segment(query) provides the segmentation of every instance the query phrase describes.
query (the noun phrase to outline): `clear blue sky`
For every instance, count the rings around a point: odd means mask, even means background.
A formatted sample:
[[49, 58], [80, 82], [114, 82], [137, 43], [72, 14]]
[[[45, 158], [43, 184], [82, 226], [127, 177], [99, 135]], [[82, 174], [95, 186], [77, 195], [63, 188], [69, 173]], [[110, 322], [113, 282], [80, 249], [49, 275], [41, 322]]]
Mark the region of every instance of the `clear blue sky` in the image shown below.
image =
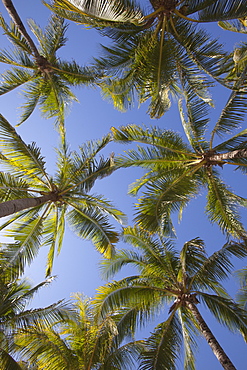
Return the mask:
[[[73, 105], [66, 121], [67, 137], [72, 149], [77, 149], [79, 145], [88, 140], [100, 138], [109, 132], [111, 126], [118, 126], [130, 123], [150, 125], [156, 125], [182, 132], [179, 115], [175, 106], [159, 120], [151, 120], [146, 113], [147, 106], [137, 107], [125, 113], [121, 113], [113, 109], [109, 102], [102, 100], [98, 89], [81, 88], [74, 91], [81, 102]], [[55, 260], [54, 273], [57, 277], [56, 281], [40, 292], [34, 301], [34, 306], [45, 306], [63, 298], [69, 299], [71, 292], [82, 292], [89, 296], [93, 296], [98, 286], [103, 284], [97, 267], [101, 257], [94, 250], [92, 244], [78, 238], [67, 228], [66, 234], [62, 251], [59, 257]], [[203, 192], [197, 199], [193, 200], [185, 212], [182, 221], [177, 228], [178, 238], [176, 242], [179, 249], [186, 241], [198, 236], [205, 240], [209, 255], [219, 248], [226, 242], [217, 227], [210, 224], [204, 216], [205, 198]], [[48, 171], [52, 174], [55, 162], [55, 153], [54, 149], [58, 143], [58, 136], [53, 126], [53, 121], [42, 119], [38, 110], [17, 130], [26, 142], [35, 141], [42, 149], [42, 153], [46, 159]], [[81, 64], [90, 62], [92, 55], [96, 56], [100, 51], [99, 42], [105, 43], [94, 30], [85, 30], [82, 26], [70, 23], [67, 35], [68, 39], [66, 46], [62, 48], [60, 54], [61, 58], [69, 60], [74, 59]], [[133, 198], [127, 196], [128, 185], [136, 178], [138, 171], [134, 169], [127, 169], [118, 172], [96, 184], [94, 192], [103, 194], [112, 200], [118, 208], [127, 213], [131, 223], [133, 211]], [[210, 327], [238, 370], [245, 370], [247, 366], [247, 356], [246, 345], [240, 336], [231, 334], [225, 329], [220, 327], [208, 314], [203, 312]], [[12, 0], [24, 23], [29, 18], [33, 18], [40, 26], [45, 26], [50, 14], [48, 9], [42, 5], [41, 0]], [[11, 124], [15, 125], [19, 114], [17, 109], [23, 102], [19, 91], [14, 91], [0, 98], [0, 111]], [[209, 368], [217, 370], [221, 367], [202, 337], [200, 342], [197, 366], [198, 370], [205, 370]], [[39, 257], [28, 270], [28, 275], [33, 282], [37, 283], [44, 279], [46, 250], [41, 249]], [[246, 179], [230, 169], [224, 167], [223, 177], [234, 187], [239, 194], [246, 197]], [[220, 111], [227, 99], [228, 92], [220, 89], [212, 90], [215, 106], [212, 115], [212, 124], [219, 115]], [[237, 39], [235, 34], [221, 30], [217, 25], [210, 25], [211, 29], [214, 34], [222, 37], [223, 42], [228, 46], [236, 44]], [[111, 144], [106, 152], [119, 154], [125, 147]], [[237, 281], [232, 277], [228, 284], [230, 293], [235, 294], [237, 287]], [[0, 41], [1, 47], [7, 47], [7, 43], [0, 29]], [[9, 19], [1, 2], [0, 9], [8, 23]], [[245, 260], [237, 263], [237, 268], [244, 266]], [[0, 64], [0, 74], [4, 71], [6, 65]], [[130, 270], [125, 269], [121, 275], [130, 274]], [[245, 212], [243, 220], [247, 221]], [[167, 306], [163, 315], [167, 313]], [[148, 336], [148, 329], [144, 335]]]

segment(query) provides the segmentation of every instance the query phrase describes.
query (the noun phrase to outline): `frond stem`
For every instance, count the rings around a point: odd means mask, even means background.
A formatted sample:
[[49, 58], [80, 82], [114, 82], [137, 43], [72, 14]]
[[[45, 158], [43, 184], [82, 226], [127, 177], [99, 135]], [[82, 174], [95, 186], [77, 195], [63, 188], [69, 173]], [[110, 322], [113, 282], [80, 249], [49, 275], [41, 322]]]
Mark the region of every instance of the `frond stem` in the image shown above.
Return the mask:
[[162, 58], [163, 50], [163, 46], [164, 38], [165, 28], [167, 21], [167, 17], [165, 16], [162, 23], [162, 28], [160, 40], [159, 60], [158, 65], [157, 83], [157, 92], [158, 92], [160, 87], [161, 81], [160, 82], [161, 70]]
[[159, 13], [165, 10], [164, 6], [162, 6], [155, 11], [151, 13], [146, 16], [144, 16], [144, 20], [154, 17]]
[[173, 12], [180, 17], [189, 21], [198, 23], [202, 23], [201, 21], [194, 19], [188, 17], [179, 12], [177, 9], [174, 9]]

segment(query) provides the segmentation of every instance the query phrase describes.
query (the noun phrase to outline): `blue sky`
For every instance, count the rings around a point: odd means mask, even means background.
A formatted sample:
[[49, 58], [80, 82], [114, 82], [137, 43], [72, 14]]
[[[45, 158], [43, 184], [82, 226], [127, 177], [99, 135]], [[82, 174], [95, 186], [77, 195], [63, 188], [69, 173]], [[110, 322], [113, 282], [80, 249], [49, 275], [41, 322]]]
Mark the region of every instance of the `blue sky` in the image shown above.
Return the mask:
[[[159, 120], [153, 120], [146, 114], [147, 106], [136, 107], [125, 113], [119, 112], [112, 107], [110, 103], [102, 99], [100, 93], [97, 89], [82, 88], [74, 90], [80, 102], [72, 106], [66, 121], [67, 139], [72, 149], [77, 149], [79, 145], [88, 140], [100, 138], [109, 132], [110, 127], [124, 125], [130, 123], [150, 125], [156, 125], [182, 132], [182, 128], [177, 110], [174, 103], [172, 109]], [[67, 228], [62, 251], [55, 261], [53, 274], [57, 276], [56, 280], [48, 287], [39, 292], [33, 303], [36, 306], [45, 306], [63, 298], [69, 299], [72, 292], [82, 292], [89, 296], [93, 296], [97, 287], [103, 283], [100, 277], [99, 268], [100, 256], [93, 248], [91, 243], [78, 238]], [[209, 255], [219, 248], [224, 244], [225, 240], [217, 227], [210, 224], [204, 214], [205, 198], [203, 192], [198, 198], [192, 201], [185, 211], [182, 221], [177, 227], [177, 239], [176, 243], [179, 249], [186, 241], [198, 236], [205, 241]], [[34, 140], [42, 149], [42, 153], [46, 159], [48, 172], [53, 173], [55, 162], [55, 148], [58, 143], [58, 135], [53, 126], [53, 120], [42, 119], [37, 109], [32, 116], [16, 130], [28, 144]], [[74, 59], [80, 64], [89, 63], [92, 57], [98, 55], [100, 51], [99, 42], [105, 43], [105, 38], [101, 39], [95, 30], [86, 30], [80, 25], [70, 23], [67, 35], [68, 39], [66, 46], [62, 48], [60, 54], [61, 58], [69, 60]], [[127, 169], [116, 172], [108, 178], [97, 182], [93, 192], [103, 194], [113, 201], [115, 205], [127, 214], [131, 223], [132, 219], [134, 198], [127, 196], [128, 185], [140, 175], [143, 171], [134, 169]], [[246, 345], [240, 336], [230, 334], [226, 329], [222, 328], [203, 310], [206, 320], [219, 341], [238, 370], [246, 370], [247, 356]], [[49, 11], [40, 0], [13, 0], [16, 7], [24, 23], [28, 18], [32, 18], [44, 27], [50, 15]], [[13, 126], [18, 121], [18, 108], [23, 102], [19, 91], [14, 91], [0, 98], [1, 113]], [[201, 338], [197, 365], [197, 369], [204, 370], [211, 368], [215, 370], [222, 369], [207, 344]], [[35, 262], [29, 267], [27, 274], [35, 284], [44, 279], [46, 250], [41, 249], [39, 256]], [[223, 176], [239, 195], [246, 196], [246, 179], [229, 168], [224, 168]], [[215, 107], [212, 112], [212, 124], [219, 115], [221, 109], [227, 100], [228, 92], [221, 89], [214, 89], [211, 94], [215, 102]], [[237, 42], [237, 35], [220, 29], [217, 25], [210, 25], [210, 30], [217, 36], [221, 37], [223, 42], [229, 48]], [[117, 155], [125, 149], [122, 145], [111, 144], [106, 150], [105, 155], [114, 151]], [[232, 277], [228, 284], [230, 293], [235, 294], [237, 287], [236, 278]], [[0, 43], [2, 48], [9, 46], [0, 30]], [[8, 23], [9, 18], [1, 2], [0, 10]], [[236, 262], [236, 269], [244, 266], [244, 261]], [[133, 273], [127, 269], [120, 274], [122, 276]], [[0, 74], [6, 67], [0, 63]], [[243, 213], [243, 219], [246, 225], [246, 213]], [[148, 328], [143, 335], [148, 336]], [[168, 313], [166, 307], [163, 314]]]

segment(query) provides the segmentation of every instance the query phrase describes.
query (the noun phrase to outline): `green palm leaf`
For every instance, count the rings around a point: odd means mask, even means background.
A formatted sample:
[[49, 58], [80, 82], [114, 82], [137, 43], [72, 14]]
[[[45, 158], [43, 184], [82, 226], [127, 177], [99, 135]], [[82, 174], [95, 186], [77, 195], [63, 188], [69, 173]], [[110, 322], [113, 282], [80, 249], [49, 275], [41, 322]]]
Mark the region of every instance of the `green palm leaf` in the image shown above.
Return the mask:
[[207, 203], [206, 210], [210, 220], [213, 222], [217, 222], [220, 227], [222, 231], [226, 230], [233, 235], [238, 238], [245, 238], [246, 233], [244, 227], [240, 221], [240, 217], [238, 216], [237, 209], [238, 205], [236, 195], [235, 197], [226, 185], [222, 182], [220, 178], [215, 176], [215, 171], [212, 175], [208, 177], [208, 188]]
[[118, 222], [122, 223], [125, 219], [125, 215], [108, 200], [100, 195], [90, 194], [95, 181], [109, 175], [115, 169], [112, 158], [103, 158], [99, 153], [110, 141], [110, 134], [94, 142], [88, 142], [81, 146], [78, 153], [70, 151], [65, 139], [65, 131], [62, 135], [60, 148], [57, 152], [57, 168], [54, 178], [47, 174], [44, 159], [35, 143], [27, 144], [23, 141], [14, 128], [1, 115], [0, 124], [0, 133], [2, 154], [0, 160], [12, 175], [0, 173], [0, 198], [2, 198], [1, 215], [10, 217], [2, 223], [0, 228], [5, 234], [14, 238], [16, 243], [10, 247], [9, 260], [6, 265], [7, 270], [13, 264], [18, 271], [22, 271], [26, 263], [30, 264], [37, 255], [41, 245], [49, 246], [46, 275], [50, 275], [52, 268], [55, 254], [60, 252], [64, 234], [66, 220], [80, 237], [91, 240], [99, 252], [109, 256], [113, 253], [115, 244], [118, 240], [118, 233], [108, 219], [110, 215]]
[[121, 1], [115, 0], [110, 2], [100, 1], [69, 0], [56, 0], [50, 5], [44, 1], [44, 3], [53, 10], [58, 12], [58, 14], [60, 13], [59, 8], [65, 9], [66, 12], [60, 14], [67, 14], [69, 17], [70, 12], [74, 13], [75, 12], [80, 14], [82, 24], [84, 18], [89, 22], [95, 25], [94, 21], [101, 20], [110, 24], [115, 23], [121, 23], [125, 22], [136, 23], [141, 22], [143, 18], [141, 11], [136, 7], [132, 1], [128, 0]]
[[173, 212], [177, 212], [180, 220], [184, 208], [192, 198], [196, 197], [201, 188], [205, 187], [208, 192], [208, 199], [206, 211], [211, 222], [217, 222], [222, 231], [240, 239], [246, 237], [246, 232], [242, 224], [239, 209], [246, 206], [246, 199], [234, 193], [220, 178], [219, 172], [215, 170], [216, 166], [222, 167], [228, 164], [234, 165], [245, 174], [247, 169], [246, 138], [246, 129], [242, 130], [226, 140], [220, 142], [213, 146], [213, 141], [215, 134], [222, 135], [228, 134], [232, 128], [239, 128], [246, 114], [246, 98], [243, 91], [235, 90], [231, 93], [228, 101], [212, 131], [210, 141], [205, 138], [207, 126], [209, 122], [206, 116], [208, 104], [200, 100], [185, 80], [184, 82], [185, 103], [180, 101], [180, 113], [183, 127], [190, 146], [178, 134], [168, 130], [162, 130], [156, 127], [149, 128], [132, 125], [111, 129], [115, 141], [123, 144], [137, 142], [137, 147], [129, 150], [115, 159], [115, 163], [118, 168], [135, 166], [144, 168], [146, 172], [143, 176], [130, 185], [129, 194], [135, 195], [142, 190], [136, 207], [135, 220], [140, 226], [152, 232], [161, 230], [169, 235], [174, 235], [175, 231], [173, 227], [171, 216]]
[[246, 4], [244, 0], [237, 0], [233, 2], [230, 2], [226, 0], [222, 0], [220, 1], [216, 1], [211, 5], [205, 8], [199, 12], [199, 17], [200, 21], [209, 22], [216, 21], [220, 21], [232, 19], [235, 19], [243, 17], [247, 15]]
[[[129, 330], [137, 328], [135, 322], [139, 314], [141, 323], [145, 324], [156, 316], [162, 320], [145, 342], [145, 349], [142, 355], [140, 369], [167, 369], [176, 368], [176, 364], [181, 355], [182, 345], [185, 351], [184, 364], [185, 369], [195, 369], [195, 351], [197, 347], [196, 338], [198, 334], [204, 334], [206, 324], [196, 306], [203, 302], [218, 321], [232, 331], [239, 331], [246, 337], [247, 320], [245, 310], [231, 299], [220, 282], [227, 277], [233, 268], [231, 257], [242, 258], [246, 256], [246, 249], [244, 243], [229, 242], [211, 256], [207, 256], [204, 246], [204, 242], [198, 238], [193, 239], [185, 243], [180, 253], [176, 251], [171, 241], [163, 238], [163, 234], [157, 235], [152, 235], [142, 229], [127, 227], [123, 234], [124, 240], [131, 244], [134, 249], [118, 251], [112, 260], [104, 261], [102, 267], [107, 276], [118, 273], [123, 266], [135, 266], [139, 275], [127, 277], [119, 281], [115, 281], [99, 288], [95, 300], [98, 313], [104, 317], [113, 310], [125, 307], [125, 316], [130, 317]], [[168, 318], [164, 319], [163, 306], [171, 303]], [[209, 328], [207, 327], [210, 333], [211, 342], [217, 342]], [[222, 356], [227, 358], [221, 347]], [[128, 321], [124, 320], [125, 327]], [[215, 348], [211, 346], [214, 352]]]
[[37, 180], [43, 182], [50, 181], [47, 175], [45, 168], [45, 163], [42, 156], [41, 157], [40, 149], [35, 146], [35, 144], [27, 145], [24, 142], [14, 129], [5, 118], [1, 114], [0, 119], [0, 127], [1, 147], [4, 154], [8, 159], [11, 164], [12, 168], [16, 168], [17, 172], [18, 172], [25, 176], [25, 174], [32, 177]]
[[158, 370], [168, 369], [175, 370], [176, 368], [176, 361], [178, 357], [179, 349], [181, 345], [182, 341], [181, 334], [181, 326], [176, 316], [173, 312], [167, 320], [157, 326], [155, 330], [148, 339], [146, 343], [146, 349], [142, 355], [142, 358], [140, 368], [142, 370], [149, 370], [153, 369]]
[[102, 214], [96, 209], [89, 207], [81, 209], [72, 203], [71, 205], [75, 208], [68, 214], [69, 223], [76, 233], [78, 235], [83, 238], [92, 240], [96, 248], [99, 252], [104, 254], [109, 258], [114, 252], [114, 246], [118, 239], [118, 235], [111, 226], [108, 221], [107, 217]]
[[14, 45], [14, 49], [7, 51], [4, 50], [0, 52], [0, 61], [14, 66], [15, 68], [5, 73], [2, 84], [0, 86], [0, 93], [5, 93], [12, 90], [17, 87], [23, 85], [24, 97], [26, 101], [22, 107], [22, 112], [19, 124], [23, 123], [31, 114], [37, 105], [40, 107], [42, 114], [49, 117], [55, 117], [60, 125], [64, 125], [64, 115], [67, 106], [77, 100], [70, 87], [76, 85], [89, 84], [95, 82], [99, 77], [99, 73], [97, 73], [91, 68], [85, 68], [80, 66], [75, 62], [63, 62], [57, 57], [57, 52], [66, 42], [65, 34], [68, 27], [62, 18], [54, 15], [49, 22], [44, 32], [34, 21], [29, 21], [29, 26], [39, 42], [39, 47], [37, 48], [30, 37], [27, 33], [27, 39], [24, 39], [18, 29], [19, 25], [9, 27], [2, 18], [0, 24], [8, 37]]
[[197, 339], [198, 334], [193, 324], [192, 325], [193, 319], [193, 318], [189, 311], [182, 307], [181, 308], [178, 313], [181, 324], [181, 328], [183, 336], [184, 346], [185, 359], [184, 360], [184, 368], [190, 370], [194, 370], [196, 369], [195, 364], [195, 353], [198, 349], [198, 337]]
[[10, 28], [7, 24], [1, 14], [0, 17], [0, 25], [3, 29], [8, 38], [22, 50], [25, 51], [30, 54], [32, 53], [32, 51], [28, 43], [25, 39], [21, 34], [15, 24], [11, 21], [10, 24]]
[[88, 370], [93, 368], [118, 370], [123, 369], [131, 369], [138, 357], [142, 348], [141, 343], [132, 342], [123, 344], [118, 341], [120, 327], [117, 325], [122, 316], [118, 313], [99, 319], [95, 313], [95, 309], [90, 300], [77, 294], [73, 305], [74, 309], [72, 320], [65, 320], [58, 325], [46, 328], [34, 326], [19, 333], [17, 340], [18, 345], [21, 349], [21, 354], [25, 356], [31, 363], [36, 363], [42, 367], [45, 366], [48, 370], [61, 369], [66, 369], [70, 367], [76, 368], [81, 367]]
[[234, 332], [241, 330], [246, 337], [247, 332], [246, 331], [246, 312], [235, 303], [229, 298], [225, 298], [217, 296], [211, 295], [210, 296], [205, 293], [200, 293], [200, 297], [217, 319], [222, 325], [226, 325], [228, 329]]
[[[28, 71], [17, 68], [13, 68], [12, 70], [6, 71], [2, 74], [2, 78], [3, 82], [1, 83], [0, 90], [0, 95], [2, 95], [9, 92], [18, 87], [24, 84], [33, 80], [33, 75], [29, 72]], [[3, 57], [2, 59], [0, 54], [0, 61], [3, 61]]]

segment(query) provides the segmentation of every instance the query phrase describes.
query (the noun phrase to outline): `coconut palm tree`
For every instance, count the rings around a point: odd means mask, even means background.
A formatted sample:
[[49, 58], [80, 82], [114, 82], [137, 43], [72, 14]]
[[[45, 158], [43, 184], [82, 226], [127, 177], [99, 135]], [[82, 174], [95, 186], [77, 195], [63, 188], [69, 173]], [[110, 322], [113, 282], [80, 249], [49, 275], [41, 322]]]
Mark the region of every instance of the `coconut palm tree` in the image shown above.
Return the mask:
[[0, 51], [0, 62], [11, 65], [11, 69], [5, 71], [2, 75], [2, 81], [0, 85], [0, 95], [4, 94], [18, 87], [23, 86], [23, 91], [25, 102], [23, 106], [19, 124], [23, 123], [31, 114], [37, 106], [40, 106], [41, 113], [46, 117], [55, 117], [60, 125], [64, 125], [64, 116], [66, 109], [73, 101], [77, 101], [76, 97], [70, 87], [90, 84], [96, 81], [97, 76], [91, 69], [79, 66], [75, 61], [69, 62], [62, 60], [57, 56], [57, 52], [66, 42], [65, 34], [68, 26], [63, 19], [57, 16], [52, 16], [47, 26], [44, 31], [32, 20], [28, 21], [29, 26], [37, 39], [38, 43], [37, 47], [27, 32], [19, 16], [10, 0], [2, 0], [13, 20], [9, 27], [2, 16], [0, 16], [0, 24], [3, 29], [5, 34], [12, 43], [14, 47], [10, 50], [5, 49]]
[[[246, 254], [245, 244], [228, 242], [219, 250], [210, 256], [206, 254], [204, 243], [199, 237], [185, 243], [179, 253], [175, 250], [172, 241], [159, 236], [152, 236], [144, 230], [136, 227], [128, 227], [123, 230], [123, 240], [132, 245], [133, 249], [120, 249], [110, 261], [103, 261], [102, 271], [105, 278], [111, 278], [125, 266], [134, 266], [137, 270], [137, 274], [112, 282], [101, 288], [96, 296], [95, 303], [98, 307], [98, 312], [104, 316], [107, 312], [120, 307], [134, 307], [141, 327], [151, 319], [158, 317], [161, 322], [146, 341], [146, 349], [142, 355], [139, 369], [151, 370], [176, 369], [176, 361], [181, 354], [182, 346], [184, 350], [184, 369], [195, 369], [195, 350], [197, 346], [196, 335], [203, 335], [224, 369], [236, 369], [216, 339], [204, 320], [198, 307], [202, 302], [219, 322], [232, 331], [241, 330], [246, 336], [247, 328], [247, 319], [246, 312], [231, 299], [220, 282], [228, 277], [233, 267], [231, 260], [232, 256], [243, 258]], [[165, 316], [164, 305], [169, 305], [169, 312]]]
[[[104, 47], [103, 56], [97, 59], [97, 67], [112, 78], [104, 79], [101, 85], [103, 93], [106, 97], [111, 99], [117, 108], [124, 109], [132, 105], [137, 94], [140, 103], [150, 100], [149, 113], [152, 117], [159, 118], [171, 105], [171, 97], [183, 93], [181, 78], [186, 79], [188, 83], [201, 98], [211, 104], [211, 100], [206, 88], [211, 81], [205, 76], [207, 75], [232, 88], [232, 82], [224, 82], [223, 77], [230, 67], [228, 58], [221, 45], [203, 29], [198, 29], [197, 23], [221, 21], [243, 17], [247, 15], [246, 5], [244, 0], [233, 1], [230, 5], [227, 0], [191, 1], [163, 0], [159, 1], [151, 0], [144, 4], [142, 10], [134, 1], [126, 0], [103, 1], [99, 0], [52, 0], [51, 3], [43, 2], [54, 12], [70, 20], [97, 28], [103, 35], [107, 35], [113, 41], [113, 45]], [[147, 9], [151, 8], [151, 12], [147, 15]]]
[[141, 343], [133, 342], [125, 343], [121, 345], [123, 339], [119, 329], [118, 321], [120, 316], [120, 312], [105, 317], [99, 321], [94, 307], [90, 299], [78, 294], [75, 297], [74, 307], [76, 314], [73, 321], [70, 320], [64, 321], [45, 330], [36, 326], [20, 331], [17, 337], [17, 342], [22, 357], [28, 359], [28, 363], [35, 363], [39, 369], [56, 370], [90, 370], [94, 369], [103, 370], [128, 370], [133, 369], [142, 348]]
[[50, 247], [48, 256], [47, 275], [50, 274], [55, 251], [59, 252], [62, 245], [66, 219], [77, 235], [92, 241], [98, 251], [110, 256], [114, 249], [114, 245], [118, 238], [113, 226], [109, 223], [108, 216], [113, 216], [115, 220], [119, 221], [123, 220], [123, 213], [118, 210], [106, 199], [100, 195], [92, 194], [91, 190], [96, 180], [108, 175], [112, 172], [113, 167], [111, 158], [97, 157], [98, 153], [110, 142], [109, 134], [101, 140], [93, 142], [88, 142], [81, 146], [79, 152], [71, 152], [64, 141], [64, 135], [62, 135], [62, 146], [57, 152], [57, 167], [54, 177], [48, 174], [45, 167], [45, 161], [35, 143], [29, 144], [25, 143], [3, 116], [0, 116], [0, 131], [1, 163], [5, 171], [0, 173], [0, 217], [9, 216], [2, 224], [0, 229], [15, 239], [16, 243], [11, 262], [15, 259], [31, 262], [42, 244]]
[[[117, 128], [112, 128], [113, 136], [116, 141], [124, 143], [135, 142], [146, 145], [128, 151], [121, 157], [115, 159], [116, 164], [123, 167], [138, 166], [145, 168], [147, 172], [131, 186], [130, 193], [136, 195], [140, 189], [144, 189], [136, 209], [136, 220], [140, 226], [153, 232], [160, 230], [170, 236], [175, 232], [171, 218], [171, 213], [178, 212], [180, 217], [184, 208], [192, 198], [196, 197], [203, 187], [207, 192], [207, 199], [206, 212], [211, 222], [215, 222], [220, 226], [221, 230], [235, 237], [246, 239], [247, 234], [241, 222], [239, 207], [247, 205], [245, 198], [237, 195], [224, 182], [221, 177], [221, 171], [228, 164], [245, 173], [247, 164], [247, 129], [242, 130], [229, 138], [229, 134], [238, 129], [243, 121], [247, 110], [246, 89], [240, 89], [241, 85], [246, 78], [247, 66], [235, 84], [236, 90], [232, 92], [209, 136], [208, 129], [209, 119], [207, 106], [193, 92], [184, 80], [184, 86], [186, 105], [181, 102], [179, 106], [181, 119], [187, 143], [181, 135], [175, 132], [155, 127], [150, 128], [133, 125]], [[227, 140], [222, 140], [225, 135]], [[214, 143], [217, 136], [217, 144]]]
[[[35, 325], [42, 325], [43, 328], [48, 327], [62, 320], [72, 320], [72, 309], [68, 303], [60, 301], [44, 308], [27, 308], [36, 292], [37, 292], [44, 286], [48, 285], [53, 280], [50, 278], [33, 287], [30, 284], [26, 279], [21, 279], [18, 270], [16, 262], [11, 263], [9, 260], [12, 250], [7, 245], [1, 244], [0, 249], [0, 290], [1, 294], [0, 303], [0, 365], [1, 369], [6, 370], [21, 370], [23, 368], [15, 355], [16, 349], [14, 341], [14, 337], [19, 331]], [[8, 263], [8, 268], [5, 267]]]

